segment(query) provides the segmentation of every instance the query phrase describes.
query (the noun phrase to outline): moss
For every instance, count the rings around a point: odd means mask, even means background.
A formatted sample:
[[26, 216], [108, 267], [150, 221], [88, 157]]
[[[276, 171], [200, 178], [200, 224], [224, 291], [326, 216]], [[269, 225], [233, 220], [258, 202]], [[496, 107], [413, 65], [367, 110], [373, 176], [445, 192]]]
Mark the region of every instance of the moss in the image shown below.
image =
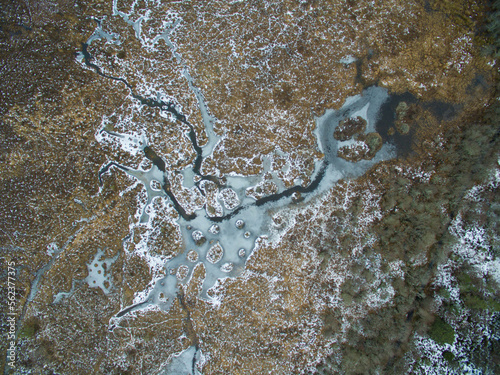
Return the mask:
[[478, 285], [481, 281], [470, 277], [470, 276], [465, 270], [457, 275], [457, 279], [459, 283], [461, 297], [464, 303], [469, 309], [482, 310], [496, 311], [500, 311], [500, 303], [491, 297], [485, 296], [481, 291], [481, 286], [483, 285]]
[[463, 297], [464, 303], [468, 308], [473, 309], [481, 310], [500, 311], [500, 303], [490, 298], [483, 298], [479, 295], [475, 294], [467, 294]]
[[405, 135], [409, 133], [410, 129], [409, 125], [406, 123], [401, 123], [399, 127], [398, 125], [398, 130], [401, 134]]
[[489, 41], [490, 44], [485, 46], [485, 52], [491, 55], [495, 58], [500, 57], [500, 1], [493, 2], [491, 12], [488, 17], [486, 26], [486, 30]]
[[465, 272], [462, 272], [457, 275], [457, 278], [461, 292], [465, 293], [470, 292], [474, 292], [477, 290], [470, 276]]
[[382, 146], [383, 142], [381, 137], [379, 133], [375, 132], [371, 132], [373, 133], [368, 133], [366, 137], [366, 143], [370, 149], [370, 153], [374, 155]]
[[40, 326], [39, 321], [37, 318], [31, 318], [27, 320], [26, 320], [19, 333], [18, 334], [18, 338], [30, 338], [34, 336], [40, 330]]
[[447, 361], [451, 363], [453, 360], [455, 356], [454, 355], [454, 354], [449, 351], [444, 351], [443, 354], [443, 358], [447, 360]]
[[441, 288], [440, 290], [439, 288], [438, 294], [444, 298], [447, 299], [449, 299], [451, 295], [450, 294], [448, 290], [443, 288]]
[[441, 345], [446, 344], [453, 344], [455, 337], [455, 332], [453, 328], [440, 317], [437, 317], [431, 326], [429, 333], [429, 336], [436, 342]]
[[398, 119], [403, 118], [407, 113], [409, 107], [407, 103], [403, 101], [399, 102], [396, 108], [396, 112]]

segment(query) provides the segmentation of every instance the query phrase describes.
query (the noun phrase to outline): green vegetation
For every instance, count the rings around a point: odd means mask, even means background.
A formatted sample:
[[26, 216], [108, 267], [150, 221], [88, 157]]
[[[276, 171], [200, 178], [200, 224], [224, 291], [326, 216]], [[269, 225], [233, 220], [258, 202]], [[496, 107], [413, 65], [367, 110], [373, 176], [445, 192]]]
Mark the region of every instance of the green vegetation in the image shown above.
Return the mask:
[[[479, 224], [490, 232], [495, 233], [491, 223], [495, 222], [495, 216], [489, 216], [490, 204], [479, 202], [477, 208], [463, 198], [475, 184], [484, 184], [497, 162], [499, 112], [493, 105], [484, 112], [469, 113], [443, 130], [440, 141], [443, 146], [434, 148], [432, 157], [423, 157], [421, 149], [416, 148], [417, 153], [396, 162], [402, 170], [412, 170], [417, 164], [421, 170], [432, 175], [430, 179], [421, 179], [399, 173], [390, 167], [372, 170], [372, 181], [377, 181], [373, 191], [382, 191], [380, 205], [384, 216], [370, 228], [370, 233], [375, 235], [378, 240], [374, 246], [365, 252], [379, 252], [384, 261], [401, 260], [405, 263], [405, 279], [394, 281], [393, 286], [396, 291], [393, 308], [377, 311], [378, 321], [371, 314], [358, 324], [363, 327], [364, 336], [361, 340], [353, 334], [349, 337], [341, 370], [347, 373], [363, 372], [374, 366], [381, 366], [388, 373], [403, 373], [406, 367], [400, 359], [403, 353], [410, 348], [409, 343], [414, 332], [421, 334], [427, 329], [428, 335], [439, 344], [451, 344], [461, 337], [471, 337], [475, 344], [482, 339], [469, 332], [471, 328], [482, 324], [482, 315], [496, 311], [496, 299], [484, 296], [483, 291], [492, 296], [496, 293], [488, 289], [488, 282], [470, 276], [472, 269], [461, 268], [455, 275], [459, 280], [462, 300], [472, 313], [470, 322], [455, 331], [449, 323], [457, 322], [464, 306], [445, 302], [433, 322], [432, 315], [435, 298], [438, 293], [447, 301], [451, 296], [446, 289], [434, 290], [433, 283], [438, 266], [452, 258], [457, 265], [465, 261], [451, 250], [456, 243], [455, 237], [450, 233], [449, 226], [460, 212], [463, 222], [469, 225]], [[348, 213], [337, 214], [330, 230], [336, 234], [338, 242], [324, 248], [327, 253], [336, 252], [346, 256], [350, 255], [350, 247], [355, 241], [349, 228], [356, 228], [356, 219], [363, 210], [363, 202], [354, 200]], [[483, 368], [493, 361], [491, 348], [478, 345], [467, 354], [474, 359], [473, 350], [480, 353], [484, 361], [473, 362], [477, 368]], [[342, 288], [341, 297], [346, 305], [356, 302], [356, 294], [347, 282]], [[369, 360], [353, 369], [350, 359], [360, 352]], [[443, 352], [443, 357], [452, 367], [459, 365], [451, 352]], [[415, 353], [415, 362], [423, 364], [419, 353]], [[324, 367], [334, 366], [334, 361], [325, 361]], [[486, 199], [494, 201], [494, 195], [490, 194]], [[383, 343], [393, 347], [383, 349]], [[386, 353], [395, 353], [391, 359]], [[374, 345], [368, 345], [368, 340], [372, 341]]]
[[469, 295], [464, 296], [464, 303], [468, 308], [481, 310], [500, 311], [500, 303], [491, 298], [482, 298], [481, 296], [472, 294], [467, 294]]
[[500, 58], [500, 0], [495, 0], [492, 5], [492, 10], [488, 17], [488, 24], [486, 25], [486, 29], [491, 39], [491, 44], [487, 47], [486, 52], [496, 58]]
[[440, 317], [436, 317], [436, 318], [431, 327], [429, 331], [429, 336], [436, 342], [441, 345], [446, 344], [452, 344], [455, 339], [455, 332], [453, 328]]
[[500, 312], [500, 303], [492, 296], [486, 294], [486, 289], [494, 295], [494, 288], [488, 286], [485, 280], [470, 276], [472, 271], [470, 269], [464, 268], [457, 274], [457, 278], [459, 285], [461, 298], [467, 308], [477, 310], [485, 310]]
[[25, 321], [24, 324], [18, 334], [18, 338], [30, 338], [34, 336], [40, 329], [40, 327], [39, 320], [35, 318], [32, 318]]
[[447, 360], [447, 361], [451, 363], [454, 359], [455, 358], [454, 354], [449, 351], [444, 351], [443, 354], [443, 358]]

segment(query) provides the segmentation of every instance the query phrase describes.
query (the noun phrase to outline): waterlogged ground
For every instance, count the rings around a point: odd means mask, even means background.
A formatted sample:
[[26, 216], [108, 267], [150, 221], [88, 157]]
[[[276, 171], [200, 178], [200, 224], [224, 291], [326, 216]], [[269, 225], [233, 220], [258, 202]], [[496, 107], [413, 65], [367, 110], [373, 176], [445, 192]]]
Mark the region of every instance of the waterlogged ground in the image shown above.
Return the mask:
[[499, 176], [496, 47], [490, 34], [477, 30], [496, 30], [487, 6], [472, 2], [299, 2], [209, 2], [111, 1], [2, 4], [1, 152], [0, 236], [3, 264], [16, 263], [16, 361], [2, 355], [4, 373], [117, 374], [237, 374], [498, 373], [499, 332], [498, 195]]

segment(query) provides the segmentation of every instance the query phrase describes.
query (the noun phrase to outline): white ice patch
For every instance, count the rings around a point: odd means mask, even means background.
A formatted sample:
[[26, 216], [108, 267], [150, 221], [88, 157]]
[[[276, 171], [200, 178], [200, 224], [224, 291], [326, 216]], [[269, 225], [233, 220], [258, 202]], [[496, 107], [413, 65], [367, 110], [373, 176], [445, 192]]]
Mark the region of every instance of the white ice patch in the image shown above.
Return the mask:
[[405, 273], [402, 269], [406, 266], [405, 265], [404, 261], [400, 260], [398, 260], [388, 263], [389, 268], [391, 277], [396, 277], [404, 279], [405, 275]]
[[357, 111], [353, 112], [350, 116], [352, 118], [360, 117], [367, 121], [367, 130], [370, 131], [375, 131], [374, 125], [376, 124], [372, 121], [373, 119], [368, 116], [368, 109], [371, 103], [367, 103], [366, 105]]
[[51, 256], [52, 257], [53, 255], [58, 253], [58, 247], [56, 243], [54, 241], [47, 246], [47, 255]]
[[339, 60], [339, 63], [343, 64], [347, 64], [347, 65], [357, 61], [357, 60], [354, 56], [350, 55], [346, 55], [345, 57]]
[[88, 271], [88, 275], [85, 280], [91, 288], [95, 288], [99, 287], [105, 294], [109, 294], [112, 288], [111, 275], [111, 265], [115, 262], [118, 257], [118, 253], [114, 258], [104, 258], [104, 251], [100, 249], [96, 254], [91, 262], [87, 264]]
[[202, 375], [199, 369], [204, 361], [201, 351], [194, 346], [191, 346], [179, 353], [173, 355], [170, 360], [165, 369], [161, 374], [164, 375]]
[[[457, 281], [453, 273], [457, 267], [456, 263], [450, 260], [447, 261], [447, 262], [438, 266], [436, 276], [434, 283], [435, 286], [445, 289], [449, 294], [450, 300], [460, 306], [461, 301], [460, 296], [460, 289], [458, 286]], [[443, 300], [443, 297], [436, 295], [436, 299], [440, 304]]]
[[416, 167], [410, 167], [406, 166], [403, 168], [398, 166], [394, 166], [395, 170], [397, 171], [399, 176], [403, 177], [423, 183], [428, 184], [435, 171], [424, 171], [420, 166]]
[[102, 124], [100, 128], [96, 131], [95, 136], [96, 141], [103, 145], [111, 147], [112, 149], [117, 146], [122, 150], [134, 156], [142, 153], [144, 148], [147, 144], [147, 138], [144, 132], [133, 132], [130, 134], [123, 134], [112, 131], [106, 130], [107, 118], [103, 118]]

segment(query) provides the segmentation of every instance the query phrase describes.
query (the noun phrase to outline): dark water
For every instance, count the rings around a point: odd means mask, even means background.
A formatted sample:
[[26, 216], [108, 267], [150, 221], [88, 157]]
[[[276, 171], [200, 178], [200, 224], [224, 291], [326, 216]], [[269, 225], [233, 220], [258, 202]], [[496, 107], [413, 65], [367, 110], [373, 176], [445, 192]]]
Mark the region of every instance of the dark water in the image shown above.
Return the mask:
[[438, 101], [422, 101], [412, 94], [408, 92], [399, 95], [397, 94], [390, 95], [388, 100], [382, 106], [380, 110], [379, 117], [376, 123], [376, 130], [381, 136], [384, 143], [388, 142], [396, 146], [397, 154], [398, 157], [404, 157], [412, 154], [412, 144], [414, 140], [415, 130], [414, 126], [410, 126], [410, 132], [405, 135], [401, 134], [396, 130], [392, 136], [387, 133], [391, 127], [395, 129], [396, 113], [396, 109], [399, 103], [403, 101], [409, 105], [414, 104], [418, 105], [418, 110], [428, 110], [439, 122], [452, 120], [460, 109], [460, 106]]
[[414, 129], [412, 127], [409, 134], [403, 135], [396, 131], [393, 135], [389, 135], [388, 132], [391, 127], [395, 129], [396, 111], [398, 105], [401, 101], [405, 101], [408, 104], [412, 104], [417, 102], [417, 98], [413, 95], [409, 93], [405, 93], [401, 95], [391, 95], [387, 101], [382, 105], [378, 120], [375, 126], [377, 131], [381, 136], [384, 143], [388, 142], [396, 146], [397, 154], [398, 157], [406, 156], [411, 153], [411, 148]]

